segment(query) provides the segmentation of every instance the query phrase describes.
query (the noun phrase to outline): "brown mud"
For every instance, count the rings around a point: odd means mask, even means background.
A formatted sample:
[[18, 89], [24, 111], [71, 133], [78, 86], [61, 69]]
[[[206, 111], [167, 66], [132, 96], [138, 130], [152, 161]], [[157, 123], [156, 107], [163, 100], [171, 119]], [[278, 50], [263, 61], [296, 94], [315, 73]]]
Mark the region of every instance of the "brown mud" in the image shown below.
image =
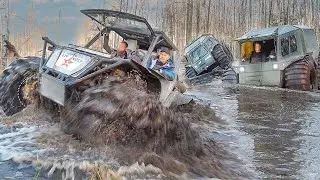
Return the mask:
[[82, 100], [76, 105], [69, 105], [67, 115], [61, 119], [61, 127], [66, 133], [74, 135], [78, 139], [97, 147], [106, 145], [116, 150], [113, 155], [120, 161], [120, 164], [132, 164], [138, 161], [139, 163], [150, 164], [161, 169], [168, 177], [177, 177], [184, 175], [189, 178], [207, 177], [225, 179], [250, 179], [250, 175], [242, 167], [242, 162], [237, 157], [227, 150], [225, 146], [215, 143], [214, 139], [205, 136], [204, 134], [210, 134], [210, 130], [206, 129], [206, 123], [212, 123], [223, 124], [210, 108], [195, 104], [191, 104], [178, 107], [166, 108], [161, 105], [156, 96], [148, 92], [140, 79], [134, 78], [129, 78], [125, 80], [108, 79], [98, 87], [94, 87], [87, 90], [82, 94]]

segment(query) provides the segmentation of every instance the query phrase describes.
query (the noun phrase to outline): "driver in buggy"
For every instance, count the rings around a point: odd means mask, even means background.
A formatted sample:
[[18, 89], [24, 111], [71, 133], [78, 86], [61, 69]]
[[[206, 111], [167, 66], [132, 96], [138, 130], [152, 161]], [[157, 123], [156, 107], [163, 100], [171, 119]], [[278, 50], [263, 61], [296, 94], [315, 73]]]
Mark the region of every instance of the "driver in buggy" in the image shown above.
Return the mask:
[[116, 49], [112, 49], [109, 45], [109, 36], [110, 35], [106, 34], [104, 36], [104, 41], [103, 48], [110, 54], [114, 57], [118, 57], [124, 59], [128, 59], [128, 57], [131, 53], [131, 51], [132, 50], [128, 49], [128, 43], [125, 41], [120, 42], [120, 43], [117, 50]]
[[[132, 52], [129, 48], [128, 50], [128, 43], [125, 41], [120, 42], [120, 43], [117, 50], [116, 49], [112, 49], [109, 45], [109, 33], [105, 33], [107, 34], [104, 34], [104, 41], [103, 48], [113, 57], [125, 59], [128, 59]], [[114, 70], [112, 74], [115, 76], [122, 77], [126, 76], [125, 70], [123, 69], [118, 69], [118, 68]]]

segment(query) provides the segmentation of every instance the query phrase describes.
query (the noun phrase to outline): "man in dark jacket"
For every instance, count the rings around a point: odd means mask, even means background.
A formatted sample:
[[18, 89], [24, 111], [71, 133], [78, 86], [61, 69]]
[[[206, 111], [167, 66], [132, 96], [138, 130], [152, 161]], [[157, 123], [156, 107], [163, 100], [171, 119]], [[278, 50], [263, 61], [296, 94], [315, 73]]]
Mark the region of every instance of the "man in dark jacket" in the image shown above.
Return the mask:
[[252, 53], [249, 58], [250, 63], [265, 62], [266, 57], [264, 52], [262, 52], [262, 48], [260, 43], [255, 43], [255, 49]]
[[170, 51], [168, 48], [164, 47], [160, 49], [160, 52], [158, 57], [148, 59], [147, 68], [159, 71], [164, 77], [171, 81], [174, 80], [175, 76], [174, 66], [173, 62], [171, 58]]

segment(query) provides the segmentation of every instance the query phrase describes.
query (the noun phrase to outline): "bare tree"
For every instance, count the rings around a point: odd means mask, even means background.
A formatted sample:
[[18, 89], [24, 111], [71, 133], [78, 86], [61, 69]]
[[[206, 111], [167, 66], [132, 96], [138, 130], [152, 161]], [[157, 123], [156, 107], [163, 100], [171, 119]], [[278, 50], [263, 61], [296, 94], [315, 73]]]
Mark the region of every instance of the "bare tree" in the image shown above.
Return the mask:
[[[237, 47], [233, 40], [242, 35], [251, 29], [267, 27], [284, 24], [290, 24], [307, 25], [315, 29], [320, 40], [320, 0], [137, 0], [136, 0], [103, 0], [103, 8], [122, 11], [142, 16], [149, 21], [151, 25], [159, 28], [166, 32], [178, 47], [181, 50], [195, 38], [204, 33], [211, 33], [224, 42], [234, 51]], [[12, 37], [14, 44], [21, 55], [27, 55], [39, 46], [35, 38], [39, 38], [32, 35], [34, 29], [35, 15], [31, 7], [28, 14], [27, 25], [24, 32], [20, 32]], [[121, 39], [117, 35], [111, 35], [110, 40], [115, 47]], [[84, 34], [91, 35], [93, 30], [87, 29], [80, 34], [83, 39]], [[30, 37], [31, 41], [25, 41]], [[89, 24], [85, 27], [91, 27]], [[85, 37], [82, 41], [86, 41]]]

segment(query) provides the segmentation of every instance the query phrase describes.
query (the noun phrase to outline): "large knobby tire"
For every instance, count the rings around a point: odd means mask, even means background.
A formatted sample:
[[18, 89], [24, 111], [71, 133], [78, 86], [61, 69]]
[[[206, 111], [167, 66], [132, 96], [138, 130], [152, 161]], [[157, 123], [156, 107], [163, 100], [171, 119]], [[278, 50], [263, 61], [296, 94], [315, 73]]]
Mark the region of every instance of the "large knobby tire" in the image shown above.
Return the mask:
[[225, 70], [229, 68], [231, 65], [233, 61], [232, 55], [231, 54], [227, 48], [220, 44], [219, 44], [215, 46], [212, 52], [211, 52], [213, 57], [216, 59], [219, 64], [220, 67]]
[[315, 78], [314, 74], [315, 72], [315, 68], [311, 60], [309, 60], [309, 56], [305, 58], [292, 64], [285, 69], [285, 88], [297, 90], [309, 91], [312, 87], [313, 84], [315, 84]]
[[2, 109], [6, 115], [12, 115], [24, 109], [27, 104], [26, 100], [23, 97], [23, 89], [26, 82], [32, 78], [36, 78], [40, 62], [40, 57], [27, 57], [25, 58], [18, 59], [11, 63], [3, 72], [0, 78], [0, 105]]
[[227, 45], [224, 43], [222, 43], [223, 50], [224, 50], [230, 60], [230, 63], [231, 65], [234, 60], [233, 56]]
[[227, 69], [223, 74], [222, 77], [222, 81], [232, 84], [236, 84], [237, 82], [237, 73], [231, 68]]
[[190, 78], [188, 79], [195, 77], [197, 74], [195, 70], [193, 69], [195, 68], [190, 67], [186, 67], [186, 74], [187, 78]]

